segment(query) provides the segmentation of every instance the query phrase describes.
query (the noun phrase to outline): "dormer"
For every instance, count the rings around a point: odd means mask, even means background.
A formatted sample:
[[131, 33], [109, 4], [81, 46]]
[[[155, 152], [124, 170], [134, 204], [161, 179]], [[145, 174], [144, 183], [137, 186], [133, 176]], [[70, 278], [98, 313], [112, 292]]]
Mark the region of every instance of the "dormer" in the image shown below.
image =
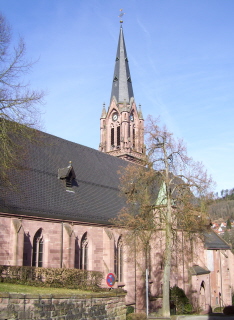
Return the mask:
[[69, 163], [68, 167], [63, 168], [59, 168], [58, 171], [58, 179], [65, 181], [66, 185], [66, 188], [68, 191], [72, 189], [72, 187], [74, 184], [76, 177], [71, 161], [69, 161]]

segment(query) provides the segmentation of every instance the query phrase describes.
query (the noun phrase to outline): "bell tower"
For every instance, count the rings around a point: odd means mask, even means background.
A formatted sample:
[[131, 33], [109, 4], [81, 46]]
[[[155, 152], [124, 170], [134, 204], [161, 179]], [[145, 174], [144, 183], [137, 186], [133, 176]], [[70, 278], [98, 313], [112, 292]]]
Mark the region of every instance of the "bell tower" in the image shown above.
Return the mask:
[[137, 108], [134, 97], [132, 84], [129, 67], [123, 32], [122, 23], [121, 23], [114, 72], [110, 102], [107, 111], [104, 103], [100, 121], [100, 140], [99, 151], [107, 153], [111, 155], [116, 156], [129, 161], [136, 162], [140, 162], [143, 160], [145, 152], [144, 141], [144, 121], [140, 104], [138, 108]]

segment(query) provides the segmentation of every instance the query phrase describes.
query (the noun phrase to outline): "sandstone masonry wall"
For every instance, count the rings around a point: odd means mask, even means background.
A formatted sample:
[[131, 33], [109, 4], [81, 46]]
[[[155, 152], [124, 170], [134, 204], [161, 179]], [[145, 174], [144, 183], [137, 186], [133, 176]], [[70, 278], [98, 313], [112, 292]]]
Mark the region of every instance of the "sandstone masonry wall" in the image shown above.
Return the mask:
[[80, 296], [44, 295], [18, 294], [0, 293], [0, 320], [54, 320], [126, 320], [126, 315], [125, 294], [121, 294], [115, 295], [111, 294], [95, 294], [84, 296], [85, 295]]

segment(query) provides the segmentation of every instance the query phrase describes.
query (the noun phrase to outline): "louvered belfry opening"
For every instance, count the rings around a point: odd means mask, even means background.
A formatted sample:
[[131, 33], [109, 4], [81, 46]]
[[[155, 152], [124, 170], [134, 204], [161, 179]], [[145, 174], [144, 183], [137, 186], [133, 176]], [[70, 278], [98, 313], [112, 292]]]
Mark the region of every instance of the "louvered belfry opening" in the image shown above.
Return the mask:
[[114, 147], [114, 128], [111, 128], [111, 146]]
[[117, 129], [117, 147], [121, 146], [120, 145], [120, 126], [118, 126]]

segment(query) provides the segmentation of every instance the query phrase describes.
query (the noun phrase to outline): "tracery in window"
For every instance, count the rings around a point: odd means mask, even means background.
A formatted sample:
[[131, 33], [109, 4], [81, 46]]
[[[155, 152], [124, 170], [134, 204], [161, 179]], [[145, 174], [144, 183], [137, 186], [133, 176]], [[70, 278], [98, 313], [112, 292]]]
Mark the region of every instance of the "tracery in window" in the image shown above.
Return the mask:
[[121, 238], [122, 237], [120, 237], [117, 244], [116, 261], [116, 272], [117, 278], [119, 282], [123, 282], [123, 242]]
[[43, 265], [43, 239], [42, 228], [40, 228], [36, 233], [33, 239], [33, 253], [32, 266], [38, 267], [42, 267]]
[[87, 231], [83, 236], [81, 240], [81, 244], [80, 249], [81, 250], [80, 257], [80, 269], [82, 269], [87, 270], [88, 268], [88, 246]]

